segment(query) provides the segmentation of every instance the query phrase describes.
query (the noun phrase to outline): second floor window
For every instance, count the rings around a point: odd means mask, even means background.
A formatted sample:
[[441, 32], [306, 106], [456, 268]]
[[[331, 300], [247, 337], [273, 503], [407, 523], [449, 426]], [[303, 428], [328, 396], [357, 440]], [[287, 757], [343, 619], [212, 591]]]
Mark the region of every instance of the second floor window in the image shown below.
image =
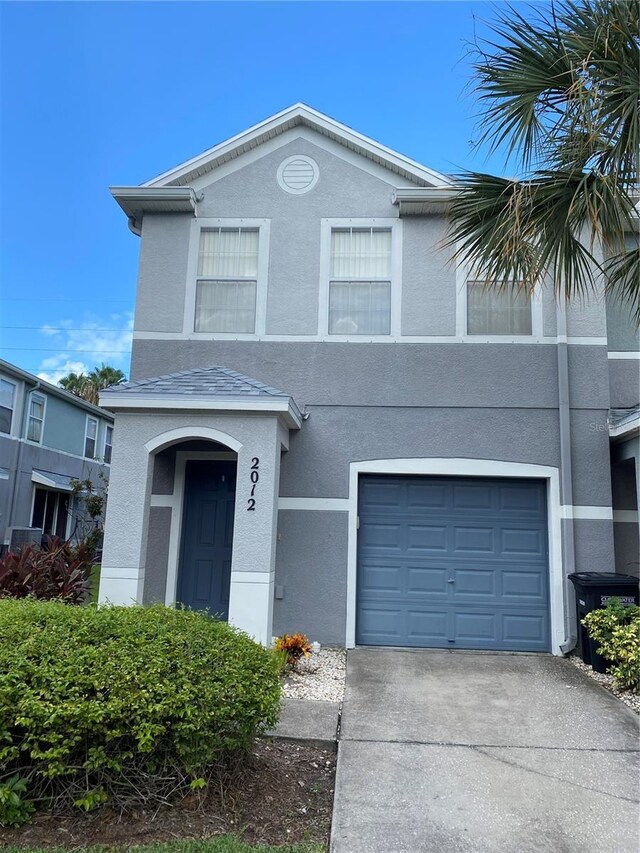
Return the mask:
[[105, 437], [104, 452], [103, 456], [105, 464], [110, 464], [112, 455], [113, 435], [113, 426], [107, 425], [105, 429]]
[[0, 378], [0, 433], [11, 434], [13, 415], [15, 404], [16, 384]]
[[86, 423], [84, 456], [91, 459], [95, 458], [96, 454], [96, 443], [98, 427], [98, 420], [87, 416]]
[[256, 326], [256, 308], [258, 269], [259, 228], [227, 228], [203, 229], [200, 234], [196, 289], [195, 332], [243, 333], [254, 334]]
[[27, 430], [27, 439], [34, 442], [41, 443], [42, 438], [45, 410], [45, 398], [37, 393], [30, 396], [29, 410], [29, 414]]
[[467, 335], [532, 335], [532, 319], [531, 302], [526, 293], [512, 286], [500, 290], [485, 287], [483, 281], [468, 281], [467, 286]]
[[369, 228], [332, 228], [331, 235], [328, 329], [330, 335], [389, 335], [391, 331], [391, 252], [392, 240], [391, 229]]

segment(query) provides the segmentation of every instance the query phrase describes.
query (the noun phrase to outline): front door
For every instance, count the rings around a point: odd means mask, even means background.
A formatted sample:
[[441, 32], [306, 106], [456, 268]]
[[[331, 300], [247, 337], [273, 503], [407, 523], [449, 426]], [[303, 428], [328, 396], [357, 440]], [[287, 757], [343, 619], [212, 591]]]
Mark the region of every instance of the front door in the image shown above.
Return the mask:
[[186, 465], [183, 522], [177, 597], [179, 602], [194, 610], [206, 610], [224, 620], [228, 618], [235, 499], [236, 463], [229, 461], [188, 461]]

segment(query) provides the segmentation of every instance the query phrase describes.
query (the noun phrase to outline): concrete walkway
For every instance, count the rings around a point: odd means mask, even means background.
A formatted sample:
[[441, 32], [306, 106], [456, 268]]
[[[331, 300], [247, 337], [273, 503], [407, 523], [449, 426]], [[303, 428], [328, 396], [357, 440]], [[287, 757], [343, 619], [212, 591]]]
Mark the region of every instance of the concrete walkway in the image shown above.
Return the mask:
[[346, 693], [342, 717], [331, 846], [332, 853], [450, 853], [457, 851], [581, 853], [636, 853], [638, 846], [638, 719], [631, 710], [564, 660], [548, 656], [381, 649], [358, 649], [348, 653]]
[[286, 698], [282, 700], [280, 717], [276, 727], [272, 730], [266, 732], [266, 736], [323, 747], [335, 747], [339, 720], [340, 704], [335, 702]]

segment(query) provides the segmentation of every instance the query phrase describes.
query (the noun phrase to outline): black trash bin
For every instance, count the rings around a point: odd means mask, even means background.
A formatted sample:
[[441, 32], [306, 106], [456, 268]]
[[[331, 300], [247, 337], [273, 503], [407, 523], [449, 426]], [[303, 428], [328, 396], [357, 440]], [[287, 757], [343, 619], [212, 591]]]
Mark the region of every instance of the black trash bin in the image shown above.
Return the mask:
[[578, 638], [577, 651], [584, 662], [591, 665], [596, 672], [605, 672], [607, 667], [607, 661], [597, 653], [598, 643], [589, 638], [587, 628], [581, 624], [586, 614], [593, 610], [606, 607], [609, 600], [614, 597], [620, 598], [624, 604], [639, 604], [639, 579], [632, 576], [620, 574], [603, 572], [580, 572], [568, 575], [574, 586], [576, 595], [578, 630]]

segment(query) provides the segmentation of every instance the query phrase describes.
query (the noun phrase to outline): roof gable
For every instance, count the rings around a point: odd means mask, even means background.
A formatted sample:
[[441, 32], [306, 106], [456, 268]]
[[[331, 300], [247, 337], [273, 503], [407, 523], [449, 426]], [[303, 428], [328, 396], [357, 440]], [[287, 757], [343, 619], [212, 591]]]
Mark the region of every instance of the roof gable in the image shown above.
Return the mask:
[[176, 167], [141, 185], [152, 188], [185, 186], [199, 177], [234, 159], [264, 143], [296, 127], [303, 126], [308, 127], [393, 172], [417, 186], [444, 187], [452, 184], [452, 179], [420, 164], [302, 103], [297, 103]]

